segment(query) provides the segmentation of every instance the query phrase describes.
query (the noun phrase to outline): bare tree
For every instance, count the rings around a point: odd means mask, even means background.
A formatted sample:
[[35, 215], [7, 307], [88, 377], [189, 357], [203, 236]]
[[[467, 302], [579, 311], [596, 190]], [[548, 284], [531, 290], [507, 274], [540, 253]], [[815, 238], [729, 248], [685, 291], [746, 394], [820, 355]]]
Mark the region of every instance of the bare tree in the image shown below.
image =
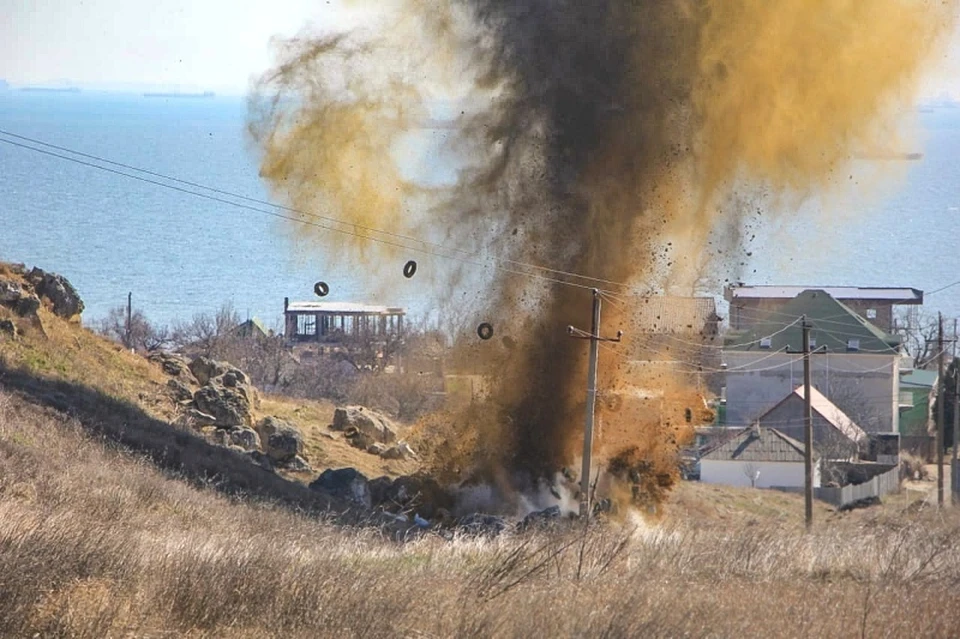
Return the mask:
[[938, 328], [938, 322], [935, 314], [921, 310], [911, 308], [898, 310], [894, 319], [894, 333], [901, 337], [904, 350], [912, 358], [914, 368], [923, 369], [936, 361], [936, 340]]
[[226, 342], [230, 341], [235, 335], [237, 328], [241, 322], [239, 315], [230, 303], [225, 303], [212, 315], [201, 313], [195, 314], [190, 322], [178, 323], [174, 325], [172, 334], [173, 342], [181, 350], [209, 357], [219, 357], [225, 359], [221, 352]]
[[167, 327], [158, 327], [151, 324], [139, 308], [132, 311], [128, 320], [127, 310], [125, 306], [111, 308], [106, 317], [96, 321], [94, 327], [96, 332], [122, 344], [127, 348], [139, 351], [153, 351], [168, 347], [172, 344], [171, 334]]

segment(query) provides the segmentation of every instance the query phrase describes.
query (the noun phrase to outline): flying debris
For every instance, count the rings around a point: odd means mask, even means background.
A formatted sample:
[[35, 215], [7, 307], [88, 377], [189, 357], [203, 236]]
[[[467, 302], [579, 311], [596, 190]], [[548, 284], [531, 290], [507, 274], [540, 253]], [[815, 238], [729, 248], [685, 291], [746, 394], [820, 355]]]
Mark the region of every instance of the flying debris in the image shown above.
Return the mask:
[[410, 260], [406, 262], [403, 268], [403, 276], [409, 279], [413, 277], [417, 271], [417, 262], [414, 260]]
[[329, 292], [329, 286], [326, 282], [322, 281], [318, 281], [314, 287], [314, 291], [317, 296], [322, 297], [326, 296]]
[[491, 339], [494, 333], [494, 329], [492, 325], [488, 322], [484, 322], [478, 325], [477, 332], [478, 336], [483, 340], [487, 340]]

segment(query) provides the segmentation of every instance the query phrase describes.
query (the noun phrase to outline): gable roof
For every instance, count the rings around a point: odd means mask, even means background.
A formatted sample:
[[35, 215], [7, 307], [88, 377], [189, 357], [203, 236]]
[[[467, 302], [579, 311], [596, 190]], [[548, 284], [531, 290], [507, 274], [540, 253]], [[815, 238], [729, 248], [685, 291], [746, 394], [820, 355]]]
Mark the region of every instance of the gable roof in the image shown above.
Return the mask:
[[[825, 290], [806, 290], [749, 329], [729, 336], [725, 348], [729, 350], [750, 351], [775, 351], [787, 349], [797, 351], [802, 350], [802, 328], [799, 319], [803, 315], [812, 326], [811, 340], [816, 340], [816, 348], [826, 347], [828, 352], [847, 352], [849, 340], [858, 340], [858, 352], [897, 355], [900, 338], [886, 333], [831, 296]], [[770, 337], [770, 347], [761, 347], [761, 339]]]
[[[804, 462], [804, 448], [803, 444], [773, 428], [747, 427], [702, 455], [701, 459], [716, 461], [757, 462]], [[818, 457], [816, 450], [813, 457]]]
[[[868, 437], [867, 433], [839, 408], [824, 395], [814, 387], [811, 387], [811, 410], [822, 418], [831, 426], [849, 439], [855, 442], [863, 441]], [[803, 385], [800, 385], [757, 420], [761, 421], [768, 415], [790, 401], [804, 401], [805, 394]]]

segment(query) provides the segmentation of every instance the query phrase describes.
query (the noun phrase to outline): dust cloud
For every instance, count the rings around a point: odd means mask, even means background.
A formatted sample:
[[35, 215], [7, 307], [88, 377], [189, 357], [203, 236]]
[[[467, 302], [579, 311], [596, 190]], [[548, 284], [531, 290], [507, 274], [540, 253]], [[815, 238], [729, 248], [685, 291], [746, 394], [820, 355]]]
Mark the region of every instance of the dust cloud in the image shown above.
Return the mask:
[[[371, 264], [417, 249], [439, 256], [432, 268], [443, 270], [448, 299], [478, 263], [500, 267], [473, 309], [476, 322], [492, 319], [513, 348], [495, 342], [466, 344], [460, 358], [495, 380], [490, 403], [446, 418], [462, 440], [472, 442], [452, 466], [471, 467], [507, 490], [548, 477], [574, 462], [584, 411], [586, 342], [568, 338], [567, 325], [589, 329], [591, 286], [607, 291], [602, 333], [629, 330], [638, 290], [691, 294], [712, 268], [710, 237], [738, 238], [759, 194], [809, 194], [827, 188], [855, 151], [888, 147], [894, 117], [912, 98], [922, 69], [940, 50], [954, 23], [957, 3], [916, 0], [648, 0], [445, 0], [391, 2], [378, 25], [344, 34], [302, 36], [278, 43], [278, 65], [258, 81], [251, 95], [250, 131], [262, 154], [261, 172], [276, 197], [300, 211], [337, 218], [346, 236], [302, 225], [325, 251], [345, 250]], [[638, 373], [626, 366], [630, 344], [603, 350], [601, 389], [656, 388], [661, 399], [628, 410], [600, 408], [600, 419], [608, 433], [620, 432], [607, 451], [616, 464], [640, 468], [667, 487], [675, 475], [674, 452], [684, 436], [677, 417], [699, 392], [678, 375]], [[464, 160], [455, 185], [427, 188], [405, 177], [392, 149], [431, 118], [431, 103], [441, 99], [462, 107], [450, 126], [449, 146]]]

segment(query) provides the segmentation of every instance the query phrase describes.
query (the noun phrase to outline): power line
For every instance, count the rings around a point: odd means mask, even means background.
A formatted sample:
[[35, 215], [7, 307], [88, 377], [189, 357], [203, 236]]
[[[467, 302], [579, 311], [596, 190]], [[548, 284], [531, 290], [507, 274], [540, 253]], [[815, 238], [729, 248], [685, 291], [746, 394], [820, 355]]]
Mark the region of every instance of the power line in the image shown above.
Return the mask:
[[[251, 203], [274, 208], [301, 216], [358, 229], [370, 233], [376, 233], [398, 240], [412, 242], [443, 251], [455, 252], [473, 258], [482, 257], [465, 249], [447, 246], [410, 236], [304, 211], [287, 206], [259, 199], [176, 177], [61, 146], [0, 129], [0, 134], [27, 142], [139, 173]], [[331, 227], [301, 219], [282, 215], [256, 207], [252, 207], [152, 180], [42, 149], [0, 138], [0, 142], [107, 172], [196, 196], [332, 231], [346, 234], [396, 247], [481, 266], [485, 265], [451, 256], [437, 253], [370, 236]], [[628, 285], [610, 280], [513, 260], [502, 257], [501, 262], [517, 267], [542, 271], [556, 275], [627, 288]], [[511, 274], [536, 277], [549, 282], [571, 285], [580, 288], [591, 289], [595, 287], [524, 272], [507, 269], [494, 265], [498, 269]]]

